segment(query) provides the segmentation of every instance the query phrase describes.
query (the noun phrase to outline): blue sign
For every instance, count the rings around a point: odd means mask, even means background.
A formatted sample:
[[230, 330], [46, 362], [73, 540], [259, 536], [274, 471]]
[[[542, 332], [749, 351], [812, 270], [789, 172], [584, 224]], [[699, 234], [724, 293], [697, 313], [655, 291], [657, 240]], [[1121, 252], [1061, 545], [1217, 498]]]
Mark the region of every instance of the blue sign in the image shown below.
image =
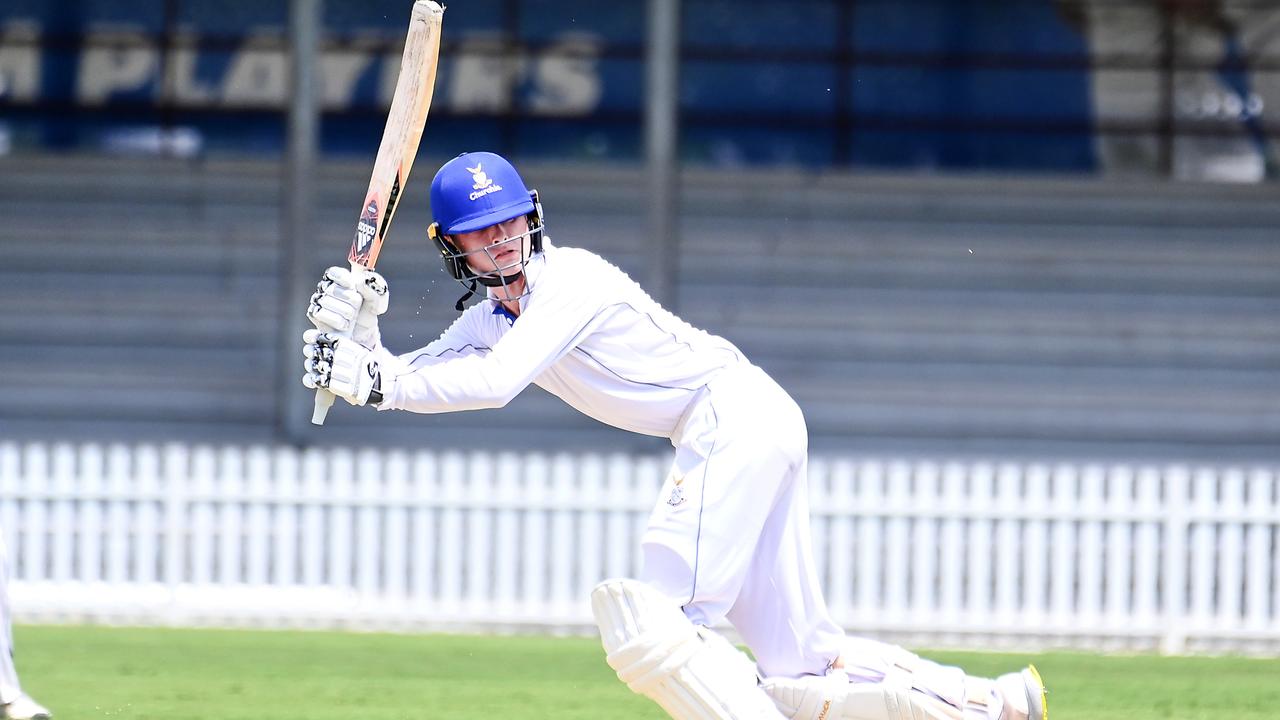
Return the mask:
[[[945, 0], [806, 0], [751, 6], [728, 0], [687, 0], [682, 5], [680, 108], [683, 157], [694, 163], [1009, 169], [1088, 171], [1094, 166], [1087, 44], [1079, 29], [1062, 20], [1051, 0], [958, 3]], [[15, 142], [54, 147], [145, 147], [253, 154], [281, 152], [288, 95], [287, 3], [251, 1], [10, 0], [0, 11], [0, 104]], [[642, 156], [646, 2], [599, 3], [589, 0], [470, 0], [450, 4], [445, 17], [445, 38], [429, 125], [429, 147], [445, 156], [486, 147], [516, 156], [631, 161]], [[324, 33], [317, 75], [323, 107], [322, 144], [328, 153], [372, 153], [394, 88], [408, 12], [405, 0], [325, 3]]]

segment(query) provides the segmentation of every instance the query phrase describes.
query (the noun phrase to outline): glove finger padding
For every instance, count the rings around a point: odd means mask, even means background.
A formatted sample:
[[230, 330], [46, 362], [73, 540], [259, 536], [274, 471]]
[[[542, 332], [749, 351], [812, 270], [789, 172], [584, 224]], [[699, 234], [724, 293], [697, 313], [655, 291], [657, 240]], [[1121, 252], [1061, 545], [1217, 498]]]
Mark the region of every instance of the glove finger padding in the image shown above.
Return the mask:
[[305, 372], [302, 381], [305, 387], [310, 389], [325, 388], [329, 386], [334, 351], [333, 346], [334, 338], [327, 333], [317, 329], [305, 330], [303, 336], [303, 368]]
[[385, 279], [377, 272], [370, 270], [365, 270], [359, 279], [358, 290], [362, 297], [367, 308], [376, 315], [380, 315], [386, 311], [389, 303], [389, 287]]
[[363, 269], [352, 270], [338, 265], [327, 269], [310, 300], [307, 313], [308, 319], [320, 329], [349, 334], [360, 344], [370, 348], [376, 347], [381, 343], [377, 317], [386, 311], [389, 304], [389, 287], [384, 277], [374, 271]]
[[312, 329], [303, 333], [303, 365], [305, 372], [301, 382], [308, 388], [326, 388], [353, 405], [367, 404], [370, 393], [379, 379], [379, 366], [371, 350], [348, 338], [335, 337], [328, 333]]
[[318, 290], [311, 296], [307, 312], [308, 319], [319, 328], [333, 332], [350, 333], [353, 329], [364, 298], [358, 291], [331, 284], [324, 290]]

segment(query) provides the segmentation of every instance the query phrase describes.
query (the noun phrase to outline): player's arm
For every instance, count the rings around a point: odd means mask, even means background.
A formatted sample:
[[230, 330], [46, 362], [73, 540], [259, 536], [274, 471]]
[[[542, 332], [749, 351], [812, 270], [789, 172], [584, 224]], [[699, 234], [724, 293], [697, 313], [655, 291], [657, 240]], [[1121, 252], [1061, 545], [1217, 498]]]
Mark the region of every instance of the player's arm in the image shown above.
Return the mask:
[[414, 372], [422, 368], [469, 356], [485, 354], [491, 350], [478, 321], [482, 319], [483, 308], [462, 314], [433, 341], [426, 346], [399, 355], [401, 371], [407, 373]]
[[383, 376], [381, 409], [401, 409], [423, 413], [503, 407], [549, 366], [574, 348], [589, 330], [599, 308], [594, 294], [573, 283], [563, 283], [555, 289], [565, 288], [563, 293], [553, 293], [551, 283], [546, 283], [531, 300], [509, 331], [488, 350], [446, 359], [405, 371], [394, 377]]

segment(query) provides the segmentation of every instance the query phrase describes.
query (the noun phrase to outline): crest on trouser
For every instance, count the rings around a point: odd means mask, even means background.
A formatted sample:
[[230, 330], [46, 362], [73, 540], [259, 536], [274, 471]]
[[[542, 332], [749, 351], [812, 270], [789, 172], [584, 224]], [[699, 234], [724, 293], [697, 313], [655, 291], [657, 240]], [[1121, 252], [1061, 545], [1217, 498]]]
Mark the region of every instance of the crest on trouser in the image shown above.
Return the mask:
[[671, 492], [665, 503], [673, 507], [683, 504], [686, 500], [683, 489], [682, 484], [684, 480], [684, 476], [675, 476], [673, 473], [672, 480], [673, 486]]

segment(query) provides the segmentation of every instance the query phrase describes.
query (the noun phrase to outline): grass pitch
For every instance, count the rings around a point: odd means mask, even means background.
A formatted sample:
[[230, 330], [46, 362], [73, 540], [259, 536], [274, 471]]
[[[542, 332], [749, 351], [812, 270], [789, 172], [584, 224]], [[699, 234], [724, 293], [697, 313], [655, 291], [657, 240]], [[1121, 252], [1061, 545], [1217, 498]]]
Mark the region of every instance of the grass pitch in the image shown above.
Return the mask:
[[[115, 718], [126, 720], [383, 720], [457, 718], [624, 720], [665, 717], [658, 707], [627, 690], [606, 666], [598, 640], [585, 638], [511, 637], [23, 626], [16, 630], [17, 660], [24, 688], [54, 711], [56, 719]], [[925, 656], [964, 667], [973, 674], [995, 675], [1035, 661], [1050, 687], [1051, 720], [1265, 720], [1280, 717], [1280, 661], [1237, 658], [1174, 658], [1055, 653], [1032, 656], [925, 651]]]

